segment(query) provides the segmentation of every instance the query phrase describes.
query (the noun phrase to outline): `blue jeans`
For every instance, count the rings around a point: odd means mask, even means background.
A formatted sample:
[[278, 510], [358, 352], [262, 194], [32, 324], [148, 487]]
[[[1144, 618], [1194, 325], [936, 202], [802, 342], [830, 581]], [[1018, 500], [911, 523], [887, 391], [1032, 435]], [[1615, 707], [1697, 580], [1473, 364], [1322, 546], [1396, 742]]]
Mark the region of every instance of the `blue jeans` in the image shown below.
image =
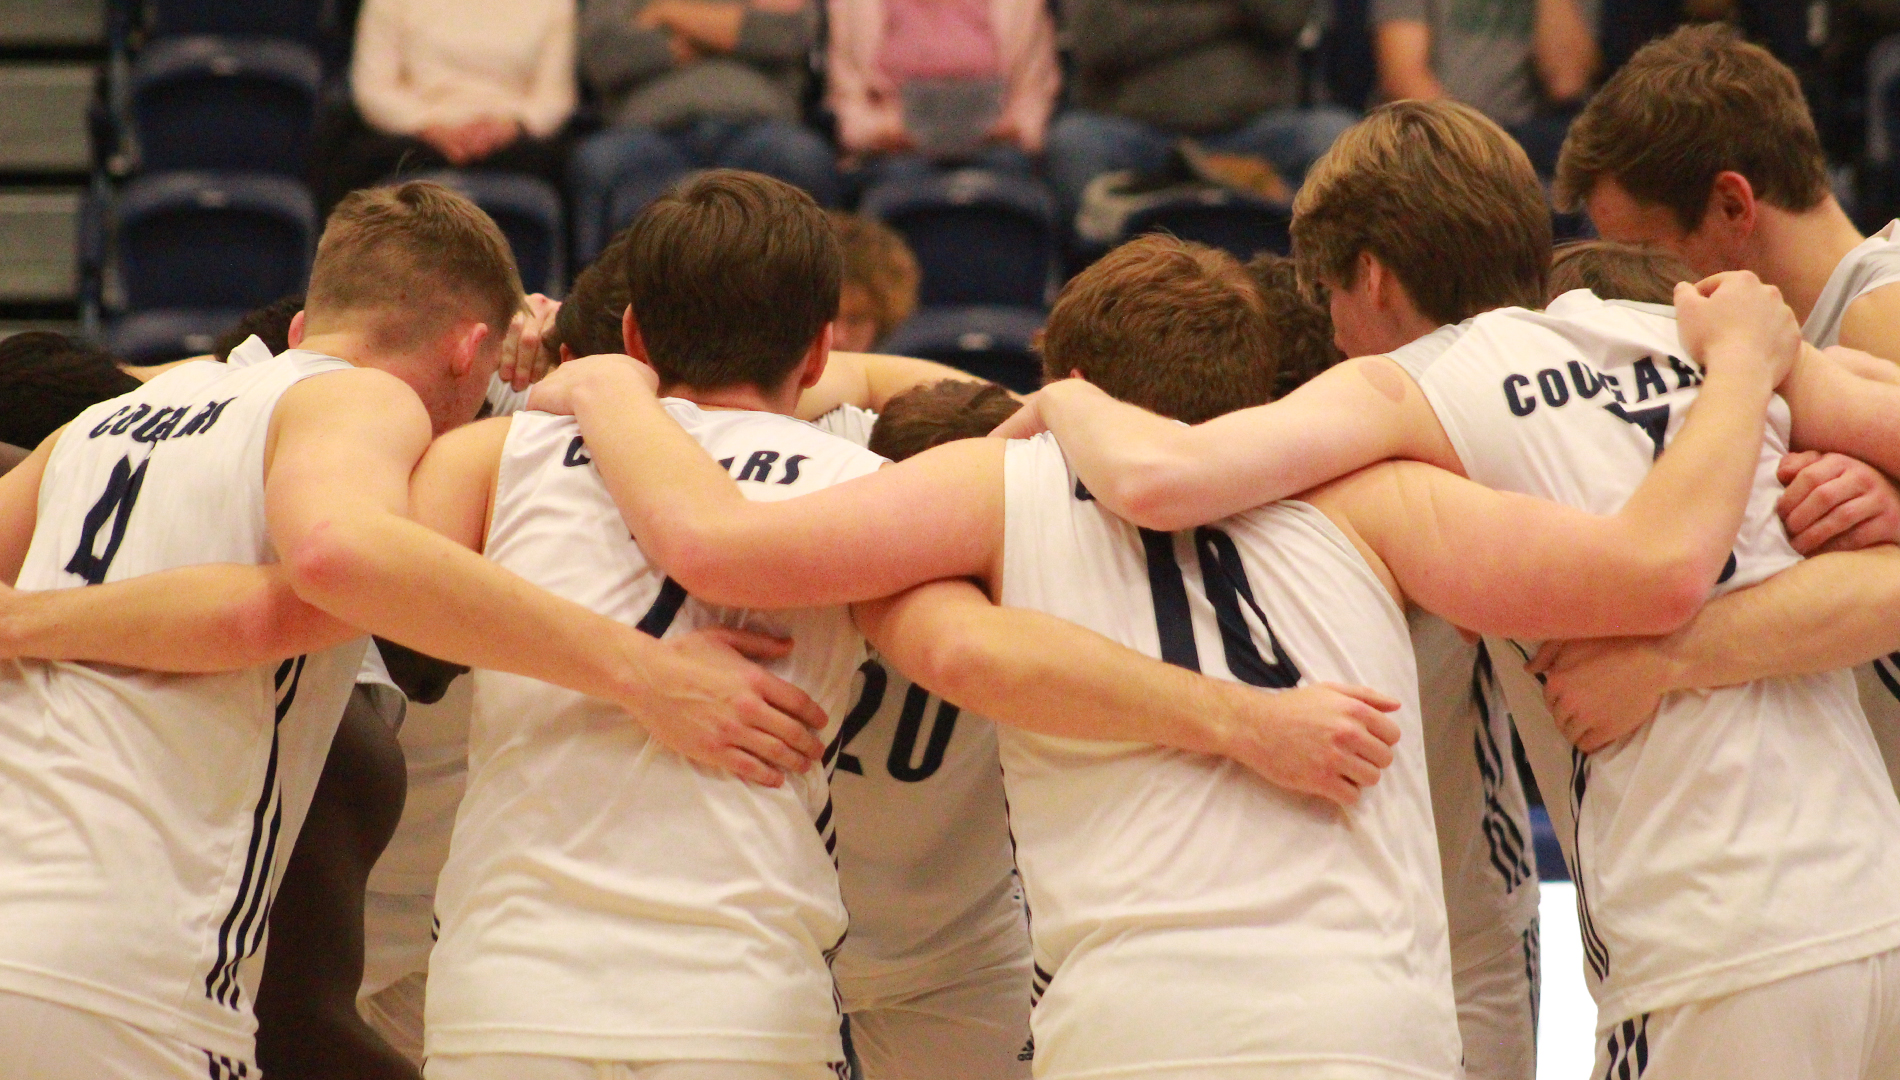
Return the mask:
[[582, 141], [570, 161], [570, 178], [575, 216], [574, 235], [576, 266], [593, 261], [614, 233], [624, 226], [646, 205], [691, 172], [716, 167], [745, 169], [770, 175], [806, 190], [823, 206], [838, 205], [839, 183], [833, 152], [818, 134], [796, 124], [778, 120], [743, 121], [702, 119], [680, 128], [663, 131], [633, 125], [611, 128]]
[[[1088, 182], [1102, 173], [1125, 169], [1148, 173], [1164, 168], [1178, 134], [1119, 116], [1074, 109], [1056, 118], [1049, 131], [1045, 159], [1045, 171], [1065, 221], [1072, 224]], [[1233, 130], [1197, 137], [1202, 146], [1217, 152], [1249, 155], [1265, 159], [1295, 188], [1313, 162], [1331, 146], [1335, 138], [1358, 119], [1355, 113], [1338, 106], [1323, 105], [1310, 108], [1283, 107], [1269, 110]]]
[[1026, 153], [1013, 144], [995, 143], [984, 146], [969, 156], [955, 161], [937, 161], [916, 153], [881, 154], [867, 157], [854, 173], [847, 174], [847, 179], [860, 193], [880, 184], [896, 181], [917, 181], [960, 168], [973, 168], [1030, 179], [1035, 175], [1034, 163]]

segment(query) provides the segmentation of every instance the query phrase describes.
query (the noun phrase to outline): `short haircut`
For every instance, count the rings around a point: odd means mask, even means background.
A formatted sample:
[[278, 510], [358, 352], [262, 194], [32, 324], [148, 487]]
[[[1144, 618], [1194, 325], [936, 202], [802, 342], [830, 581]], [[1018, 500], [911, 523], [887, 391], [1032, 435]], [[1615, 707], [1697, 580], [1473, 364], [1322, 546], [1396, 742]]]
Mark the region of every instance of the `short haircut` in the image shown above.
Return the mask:
[[259, 337], [275, 356], [289, 349], [289, 328], [296, 315], [304, 309], [305, 297], [301, 294], [293, 294], [246, 313], [236, 325], [218, 336], [213, 347], [213, 353], [220, 362], [227, 361], [231, 351], [253, 335]]
[[508, 243], [492, 219], [469, 199], [437, 183], [413, 181], [387, 187], [361, 189], [348, 194], [331, 214], [318, 247], [305, 299], [306, 327], [313, 334], [348, 326], [361, 326], [390, 348], [406, 348], [435, 339], [463, 318], [474, 318], [488, 326], [498, 344], [525, 298]]
[[1271, 400], [1274, 385], [1273, 338], [1259, 293], [1245, 269], [1228, 253], [1163, 234], [1149, 234], [1118, 247], [1072, 280], [1059, 296], [1040, 342], [1046, 380], [1061, 379], [1075, 371], [1114, 397], [1188, 423], [1198, 423], [1230, 411]]
[[1678, 282], [1698, 280], [1696, 274], [1677, 257], [1662, 250], [1599, 240], [1573, 242], [1558, 247], [1554, 253], [1549, 284], [1549, 300], [1579, 288], [1587, 289], [1601, 299], [1615, 299], [1667, 304], [1674, 303], [1674, 287]]
[[1295, 201], [1291, 233], [1301, 281], [1355, 285], [1358, 255], [1368, 252], [1396, 276], [1421, 314], [1441, 323], [1456, 323], [1491, 309], [1516, 305], [1536, 308], [1542, 301], [1552, 239], [1551, 217], [1540, 183], [1522, 148], [1495, 123], [1463, 103], [1405, 100], [1382, 105], [1341, 135], [1309, 171]]
[[626, 255], [630, 233], [624, 229], [612, 239], [593, 262], [577, 276], [557, 314], [552, 332], [543, 342], [551, 360], [558, 360], [561, 346], [565, 345], [574, 357], [625, 352], [622, 317], [629, 304]]
[[903, 236], [884, 223], [862, 215], [833, 210], [829, 216], [838, 235], [843, 261], [843, 283], [864, 288], [876, 312], [876, 336], [880, 341], [910, 317], [917, 306], [921, 274], [916, 258]]
[[1331, 314], [1299, 285], [1294, 260], [1267, 252], [1252, 259], [1245, 267], [1261, 296], [1272, 336], [1276, 372], [1274, 397], [1283, 397], [1345, 358], [1335, 343]]
[[943, 443], [984, 436], [1020, 409], [1022, 405], [1004, 388], [994, 383], [948, 379], [902, 392], [887, 401], [873, 429], [868, 449], [892, 461], [901, 461]]
[[1571, 210], [1582, 204], [1602, 178], [1612, 178], [1638, 202], [1668, 207], [1684, 231], [1694, 231], [1703, 219], [1717, 174], [1729, 170], [1745, 176], [1761, 200], [1792, 212], [1817, 206], [1829, 192], [1825, 156], [1796, 75], [1765, 49], [1747, 42], [1725, 24], [1686, 26], [1641, 48], [1597, 93], [1569, 129], [1558, 164], [1553, 191], [1559, 205]]
[[0, 442], [32, 449], [88, 407], [140, 388], [142, 382], [121, 370], [111, 355], [89, 344], [54, 332], [35, 331], [16, 334], [0, 340]]
[[841, 272], [839, 245], [831, 225], [811, 196], [788, 184], [760, 174], [724, 169], [702, 172], [645, 207], [630, 226], [626, 261], [630, 302], [648, 357], [664, 383], [706, 389], [748, 385], [769, 391], [781, 387], [838, 309]]

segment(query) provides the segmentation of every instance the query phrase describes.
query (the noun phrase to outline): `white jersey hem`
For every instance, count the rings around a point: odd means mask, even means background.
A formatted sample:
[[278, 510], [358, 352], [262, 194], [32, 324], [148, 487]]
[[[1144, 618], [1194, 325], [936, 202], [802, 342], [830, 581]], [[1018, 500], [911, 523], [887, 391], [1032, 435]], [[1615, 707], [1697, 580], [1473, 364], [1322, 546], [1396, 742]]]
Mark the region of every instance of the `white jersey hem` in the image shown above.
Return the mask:
[[235, 1032], [207, 1024], [185, 1013], [128, 995], [114, 989], [57, 973], [23, 967], [0, 960], [0, 991], [18, 994], [101, 1015], [148, 1032], [185, 1042], [200, 1050], [237, 1060], [250, 1061], [255, 1055], [255, 1038], [250, 1032]]
[[[1039, 1080], [1117, 1080], [1124, 1077], [1163, 1077], [1177, 1075], [1234, 1075], [1241, 1069], [1268, 1069], [1273, 1074], [1296, 1076], [1320, 1070], [1329, 1078], [1381, 1077], [1395, 1075], [1421, 1078], [1425, 1080], [1455, 1080], [1454, 1074], [1433, 1071], [1409, 1064], [1368, 1056], [1344, 1055], [1250, 1055], [1246, 1056], [1172, 1061], [1150, 1061], [1132, 1065], [1074, 1071], [1050, 1070], [1039, 1075]], [[1262, 1075], [1249, 1071], [1250, 1076]]]
[[427, 1057], [521, 1054], [599, 1061], [736, 1061], [788, 1064], [829, 1063], [843, 1058], [840, 1036], [739, 1034], [728, 1032], [683, 1032], [649, 1033], [566, 1031], [511, 1025], [451, 1026], [428, 1026], [424, 1040]]

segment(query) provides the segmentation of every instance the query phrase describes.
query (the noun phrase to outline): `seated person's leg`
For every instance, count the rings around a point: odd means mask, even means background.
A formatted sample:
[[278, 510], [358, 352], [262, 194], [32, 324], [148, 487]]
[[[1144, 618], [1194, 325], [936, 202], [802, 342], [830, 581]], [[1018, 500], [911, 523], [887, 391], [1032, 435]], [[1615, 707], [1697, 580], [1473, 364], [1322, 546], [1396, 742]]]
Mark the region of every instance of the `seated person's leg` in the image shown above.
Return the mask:
[[801, 125], [779, 120], [760, 120], [747, 125], [735, 132], [720, 150], [716, 165], [760, 172], [799, 187], [811, 194], [821, 206], [834, 207], [840, 203], [839, 179], [833, 150], [817, 133]]
[[1050, 127], [1045, 148], [1045, 173], [1057, 199], [1058, 209], [1065, 222], [1073, 222], [1088, 182], [1102, 173], [1123, 169], [1157, 170], [1165, 166], [1174, 137], [1145, 124], [1114, 115], [1077, 110], [1061, 114]]
[[1207, 137], [1200, 141], [1211, 150], [1255, 156], [1268, 161], [1292, 187], [1298, 187], [1308, 169], [1357, 118], [1351, 111], [1335, 105], [1321, 105], [1308, 108], [1286, 107], [1270, 109], [1234, 130]]
[[[584, 265], [598, 255], [613, 231], [609, 208], [617, 201], [624, 205], [643, 206], [695, 167], [674, 141], [655, 129], [635, 126], [622, 126], [605, 130], [579, 143], [569, 161], [569, 179], [574, 215], [574, 265]], [[620, 199], [615, 198], [616, 189], [620, 189]]]

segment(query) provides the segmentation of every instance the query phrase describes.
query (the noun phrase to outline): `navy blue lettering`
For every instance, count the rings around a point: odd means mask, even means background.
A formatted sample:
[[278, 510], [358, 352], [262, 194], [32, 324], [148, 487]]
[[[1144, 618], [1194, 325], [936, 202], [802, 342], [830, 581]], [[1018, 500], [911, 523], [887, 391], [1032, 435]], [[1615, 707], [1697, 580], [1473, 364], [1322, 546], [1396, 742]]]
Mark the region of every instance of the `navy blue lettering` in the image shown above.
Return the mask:
[[[103, 583], [123, 541], [131, 513], [141, 490], [149, 459], [132, 468], [129, 457], [122, 457], [113, 468], [105, 491], [88, 513], [83, 524], [80, 543], [65, 568], [67, 572], [82, 576], [90, 586]], [[99, 536], [109, 521], [112, 526], [103, 552], [94, 552]]]
[[864, 678], [864, 684], [857, 701], [842, 721], [839, 732], [826, 752], [827, 764], [835, 757], [837, 768], [858, 775], [865, 775], [861, 760], [857, 755], [844, 752], [844, 748], [868, 726], [880, 707], [888, 687], [888, 674], [876, 660], [866, 660], [859, 669]]
[[1682, 389], [1694, 386], [1699, 386], [1703, 381], [1701, 376], [1695, 368], [1681, 359], [1672, 355], [1666, 358], [1675, 374], [1678, 381], [1677, 389]]
[[1535, 398], [1525, 399], [1519, 396], [1520, 388], [1528, 388], [1531, 380], [1522, 375], [1512, 374], [1505, 379], [1503, 386], [1508, 406], [1513, 415], [1521, 417], [1530, 415], [1536, 407]]
[[1652, 393], [1659, 395], [1668, 393], [1668, 388], [1657, 369], [1652, 358], [1646, 358], [1636, 361], [1634, 367], [1638, 394], [1637, 399], [1639, 403], [1647, 400]]
[[809, 459], [809, 455], [795, 454], [787, 458], [785, 463], [786, 475], [777, 482], [782, 485], [789, 485], [795, 483], [800, 477], [800, 464]]
[[124, 434], [129, 427], [142, 419], [152, 411], [149, 405], [141, 403], [137, 405], [131, 414], [121, 419], [111, 427], [109, 433], [115, 436]]
[[1717, 585], [1724, 584], [1734, 576], [1738, 569], [1738, 560], [1736, 555], [1732, 550], [1717, 581]]
[[718, 463], [723, 469], [729, 472], [735, 459], [734, 457], [729, 457], [724, 459], [720, 459]]
[[1653, 446], [1652, 460], [1659, 458], [1664, 448], [1671, 407], [1665, 405], [1632, 411], [1625, 410], [1620, 403], [1608, 403], [1603, 408], [1619, 419], [1638, 427], [1651, 439]]
[[208, 433], [225, 408], [234, 398], [209, 403], [180, 430], [176, 434], [175, 438]]
[[154, 443], [163, 439], [176, 424], [185, 409], [165, 407], [154, 413], [131, 434], [133, 441], [143, 443]]
[[590, 464], [592, 459], [585, 451], [584, 437], [575, 436], [568, 445], [563, 458], [563, 465], [567, 467], [580, 467]]
[[109, 415], [89, 433], [88, 438], [96, 438], [106, 433], [115, 421], [126, 413], [130, 411], [131, 406], [122, 406]]
[[908, 691], [886, 763], [890, 775], [899, 782], [914, 783], [927, 779], [940, 768], [959, 713], [956, 706], [948, 702], [940, 702], [922, 760], [914, 766], [911, 761], [929, 699], [928, 693], [923, 687], [914, 685]]
[[1538, 376], [1538, 384], [1544, 400], [1553, 408], [1560, 407], [1569, 401], [1569, 391], [1562, 373], [1555, 369], [1543, 369]]
[[1094, 497], [1080, 479], [1078, 478], [1075, 485], [1074, 494], [1074, 498], [1079, 501], [1095, 501]]
[[737, 479], [742, 482], [748, 481], [769, 482], [771, 467], [780, 457], [779, 452], [768, 450], [761, 450], [753, 453], [747, 461]]
[[1612, 394], [1619, 403], [1628, 403], [1620, 384], [1620, 380], [1615, 375], [1603, 372], [1600, 376], [1604, 384], [1608, 386]]
[[1572, 380], [1580, 397], [1587, 400], [1601, 392], [1605, 384], [1603, 376], [1586, 367], [1574, 359], [1567, 364]]

